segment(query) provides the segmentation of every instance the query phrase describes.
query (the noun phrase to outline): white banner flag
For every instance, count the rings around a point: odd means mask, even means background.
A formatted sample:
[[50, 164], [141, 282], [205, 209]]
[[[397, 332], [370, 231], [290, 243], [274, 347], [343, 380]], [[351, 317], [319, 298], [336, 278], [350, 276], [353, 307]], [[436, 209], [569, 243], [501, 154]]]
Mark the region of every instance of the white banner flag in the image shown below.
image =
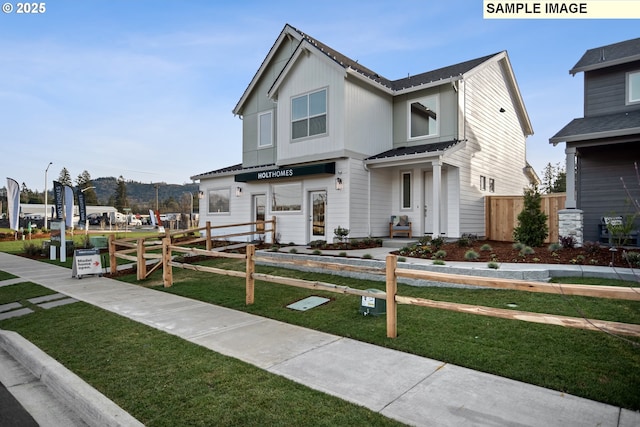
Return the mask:
[[66, 227], [71, 228], [73, 227], [73, 217], [74, 197], [73, 188], [69, 186], [65, 185], [64, 187], [65, 191], [65, 223]]
[[7, 178], [7, 200], [8, 198], [7, 210], [9, 221], [9, 228], [18, 231], [19, 227], [20, 196], [20, 188], [18, 182], [10, 178]]

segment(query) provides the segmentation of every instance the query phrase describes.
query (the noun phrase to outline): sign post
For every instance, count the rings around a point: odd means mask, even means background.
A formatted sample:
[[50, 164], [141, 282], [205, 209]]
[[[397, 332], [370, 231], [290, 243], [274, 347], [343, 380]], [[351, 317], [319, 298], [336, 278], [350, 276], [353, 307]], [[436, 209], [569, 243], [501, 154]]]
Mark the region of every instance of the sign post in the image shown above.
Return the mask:
[[51, 238], [50, 241], [50, 260], [56, 260], [57, 256], [57, 248], [60, 248], [60, 261], [65, 263], [66, 259], [66, 238], [65, 233], [66, 233], [64, 220], [58, 220], [51, 220], [50, 223]]
[[99, 249], [79, 249], [74, 251], [74, 255], [72, 269], [72, 277], [76, 277], [81, 280], [82, 276], [94, 274], [102, 277], [102, 267]]

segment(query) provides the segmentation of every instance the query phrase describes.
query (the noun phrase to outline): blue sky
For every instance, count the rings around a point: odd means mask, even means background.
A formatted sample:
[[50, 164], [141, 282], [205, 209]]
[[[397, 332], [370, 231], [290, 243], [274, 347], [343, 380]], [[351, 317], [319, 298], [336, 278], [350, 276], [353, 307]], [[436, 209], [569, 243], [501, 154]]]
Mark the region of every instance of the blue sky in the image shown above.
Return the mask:
[[286, 22], [392, 80], [494, 53], [507, 50], [534, 129], [527, 143], [527, 158], [539, 175], [546, 164], [564, 162], [564, 147], [552, 147], [547, 140], [573, 118], [582, 116], [582, 74], [572, 77], [568, 72], [587, 49], [640, 36], [638, 20], [484, 20], [481, 0], [413, 1], [263, 1], [222, 2], [185, 0], [106, 0], [72, 1], [46, 1], [46, 12], [38, 15], [0, 14], [0, 177], [10, 177], [42, 192], [44, 185], [44, 171], [50, 161], [48, 187], [65, 166], [74, 178], [87, 169], [93, 178], [121, 175], [129, 181], [178, 183], [190, 182], [190, 176], [241, 162], [241, 121], [231, 112]]

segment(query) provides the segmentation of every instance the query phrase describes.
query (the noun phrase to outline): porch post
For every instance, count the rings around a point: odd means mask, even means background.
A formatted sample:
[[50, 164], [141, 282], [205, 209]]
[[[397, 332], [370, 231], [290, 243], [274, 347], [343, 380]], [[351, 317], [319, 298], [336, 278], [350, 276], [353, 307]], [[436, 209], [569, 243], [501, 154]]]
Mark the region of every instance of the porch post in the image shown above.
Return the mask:
[[432, 185], [433, 200], [431, 202], [431, 208], [433, 223], [433, 237], [435, 238], [440, 237], [440, 212], [441, 194], [440, 196], [441, 188], [441, 169], [442, 163], [440, 159], [432, 161], [433, 176]]
[[576, 202], [575, 171], [575, 165], [576, 147], [565, 147], [566, 161], [566, 196], [565, 209], [575, 209], [577, 205]]

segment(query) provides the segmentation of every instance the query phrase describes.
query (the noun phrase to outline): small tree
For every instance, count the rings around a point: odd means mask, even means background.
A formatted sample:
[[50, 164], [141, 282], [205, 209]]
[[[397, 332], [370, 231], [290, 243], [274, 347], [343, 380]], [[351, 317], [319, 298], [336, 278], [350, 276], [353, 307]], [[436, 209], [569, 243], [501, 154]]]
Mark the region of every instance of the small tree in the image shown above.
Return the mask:
[[514, 230], [513, 236], [515, 240], [531, 247], [539, 247], [543, 245], [544, 241], [548, 235], [547, 215], [541, 211], [541, 196], [536, 186], [524, 189], [524, 208], [518, 216], [518, 225]]

